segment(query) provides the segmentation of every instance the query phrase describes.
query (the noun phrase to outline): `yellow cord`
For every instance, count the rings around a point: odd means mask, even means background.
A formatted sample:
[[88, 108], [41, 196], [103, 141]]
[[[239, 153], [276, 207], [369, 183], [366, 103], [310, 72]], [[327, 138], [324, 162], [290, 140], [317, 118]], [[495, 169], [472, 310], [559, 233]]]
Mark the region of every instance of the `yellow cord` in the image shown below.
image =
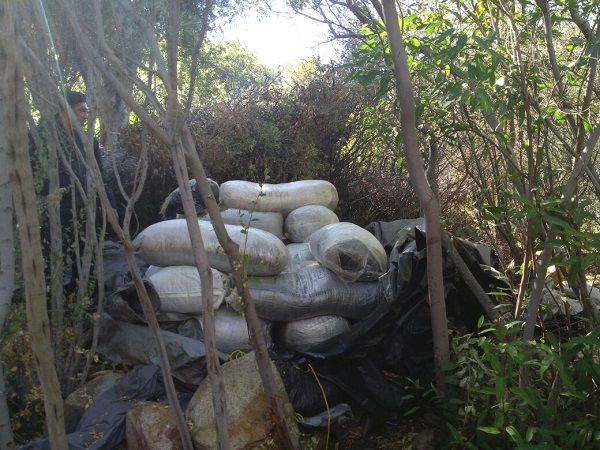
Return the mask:
[[312, 372], [321, 390], [326, 407], [327, 415], [327, 426], [326, 445], [325, 449], [327, 450], [329, 448], [330, 428], [330, 419], [331, 421], [330, 411], [326, 394], [325, 393], [324, 389], [318, 377], [311, 364], [308, 364], [308, 366]]
[[246, 354], [244, 351], [240, 350], [236, 350], [228, 354], [228, 360], [231, 361], [239, 358], [245, 355]]

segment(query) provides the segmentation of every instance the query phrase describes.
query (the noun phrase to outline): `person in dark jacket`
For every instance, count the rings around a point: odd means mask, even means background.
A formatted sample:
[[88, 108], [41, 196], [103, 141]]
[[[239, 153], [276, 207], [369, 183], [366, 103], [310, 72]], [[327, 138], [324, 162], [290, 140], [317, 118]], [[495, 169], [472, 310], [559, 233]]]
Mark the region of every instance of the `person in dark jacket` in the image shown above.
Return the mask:
[[[37, 136], [30, 132], [30, 155], [36, 179], [41, 182], [38, 187], [38, 194], [47, 202], [60, 200], [59, 213], [63, 244], [63, 261], [70, 274], [65, 281], [75, 287], [78, 274], [73, 246], [75, 238], [75, 225], [79, 230], [78, 244], [82, 253], [84, 247], [85, 227], [85, 209], [87, 205], [88, 163], [83, 139], [78, 128], [72, 121], [68, 110], [64, 109], [54, 117], [54, 122], [41, 121], [37, 128]], [[89, 112], [85, 94], [75, 91], [66, 91], [66, 100], [74, 116], [81, 126], [86, 124]], [[50, 228], [46, 217], [42, 222], [42, 239], [47, 268], [49, 269], [50, 241]], [[57, 158], [58, 184], [51, 189], [50, 177], [51, 153]], [[103, 166], [99, 142], [94, 138], [92, 143], [94, 157], [101, 171]], [[114, 204], [111, 192], [107, 190], [110, 201]]]

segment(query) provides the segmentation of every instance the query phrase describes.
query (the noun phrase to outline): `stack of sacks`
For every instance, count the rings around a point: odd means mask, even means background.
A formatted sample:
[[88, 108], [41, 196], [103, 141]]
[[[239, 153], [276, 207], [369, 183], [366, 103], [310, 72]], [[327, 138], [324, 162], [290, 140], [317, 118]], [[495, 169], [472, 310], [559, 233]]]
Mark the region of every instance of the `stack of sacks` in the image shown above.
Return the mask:
[[[173, 312], [196, 315], [202, 314], [202, 302], [200, 277], [196, 268], [186, 219], [173, 219], [152, 225], [141, 232], [133, 241], [133, 245], [140, 258], [151, 265], [152, 271], [147, 277], [158, 293], [161, 301], [160, 312]], [[213, 270], [213, 307], [215, 311], [215, 327], [218, 351], [228, 352], [233, 348], [244, 350], [251, 349], [250, 342], [244, 318], [236, 313], [234, 317], [231, 310], [227, 311], [225, 304], [220, 306], [224, 297], [231, 291], [226, 288], [232, 286], [230, 265], [227, 256], [219, 244], [213, 227], [210, 222], [199, 219], [198, 223], [206, 251], [208, 264]], [[288, 259], [287, 249], [281, 240], [271, 233], [258, 229], [247, 229], [239, 225], [226, 225], [227, 231], [232, 240], [245, 250], [246, 259], [245, 263], [249, 274], [261, 276], [270, 276], [280, 273]], [[264, 323], [263, 330], [269, 330], [269, 334], [265, 335], [268, 346], [272, 345], [270, 338], [270, 324]], [[158, 271], [155, 266], [164, 267]]]
[[[349, 223], [340, 223], [334, 211], [337, 205], [338, 197], [335, 187], [329, 182], [318, 180], [309, 180], [273, 185], [264, 185], [238, 180], [222, 183], [220, 193], [221, 200], [227, 207], [247, 209], [264, 212], [279, 212], [285, 217], [283, 233], [289, 253], [288, 263], [280, 274], [269, 277], [251, 277], [248, 282], [258, 316], [273, 322], [282, 322], [280, 337], [282, 345], [288, 349], [306, 353], [320, 353], [336, 339], [342, 341], [349, 335], [352, 322], [365, 317], [381, 299], [377, 278], [387, 270], [387, 255], [382, 245], [371, 233], [356, 225]], [[243, 309], [236, 294], [227, 298], [229, 304], [239, 311]]]
[[[282, 345], [292, 350], [308, 353], [318, 353], [325, 342], [337, 338], [341, 339], [349, 333], [351, 323], [369, 313], [380, 298], [377, 278], [387, 270], [387, 256], [380, 242], [367, 231], [351, 223], [340, 223], [334, 211], [338, 201], [337, 191], [330, 182], [319, 180], [309, 180], [271, 185], [236, 180], [223, 183], [220, 187], [222, 214], [229, 235], [239, 246], [249, 278], [248, 283], [258, 314], [269, 333], [271, 322], [282, 322], [280, 337]], [[229, 260], [219, 244], [209, 217], [200, 217], [198, 221], [209, 263], [213, 270], [217, 333], [217, 348], [224, 352], [247, 348], [247, 331], [239, 296], [219, 286], [231, 286]], [[176, 219], [151, 225], [134, 240], [134, 247], [140, 258], [154, 266], [194, 266], [194, 259], [185, 219]], [[179, 312], [200, 314], [202, 300], [194, 296], [199, 305], [182, 307], [168, 298], [167, 290], [155, 285], [163, 303], [171, 310], [180, 308]], [[189, 289], [200, 292], [199, 277]], [[226, 331], [219, 336], [219, 322]], [[225, 296], [228, 304], [221, 302]], [[232, 314], [230, 306], [238, 313]]]
[[[145, 282], [150, 283], [157, 293], [160, 299], [159, 311], [165, 313], [175, 313], [188, 315], [199, 322], [200, 328], [204, 332], [204, 325], [202, 320], [203, 308], [202, 286], [200, 276], [196, 267], [192, 266], [177, 265], [164, 267], [150, 266], [145, 274]], [[227, 307], [223, 302], [226, 297], [231, 294], [233, 283], [230, 275], [213, 268], [212, 273], [212, 285], [215, 334], [217, 341], [217, 349], [224, 353], [230, 353], [236, 350], [250, 350], [251, 346], [245, 319], [242, 315]], [[273, 345], [271, 338], [271, 323], [261, 319], [261, 324], [268, 348]]]

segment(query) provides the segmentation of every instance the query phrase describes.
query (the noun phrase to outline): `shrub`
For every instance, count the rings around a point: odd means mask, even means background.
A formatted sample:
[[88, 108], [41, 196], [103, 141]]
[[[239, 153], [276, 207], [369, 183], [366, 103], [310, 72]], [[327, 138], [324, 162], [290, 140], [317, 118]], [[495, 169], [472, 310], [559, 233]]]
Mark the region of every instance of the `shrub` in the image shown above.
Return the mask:
[[[545, 333], [540, 342], [526, 342], [515, 337], [522, 326], [522, 322], [513, 322], [505, 325], [491, 326], [477, 334], [455, 337], [452, 342], [453, 360], [444, 369], [447, 375], [446, 382], [452, 386], [450, 396], [437, 401], [447, 423], [448, 448], [494, 449], [499, 448], [598, 448], [600, 442], [600, 406], [598, 402], [600, 375], [598, 360], [600, 353], [600, 330], [561, 341], [551, 333]], [[519, 384], [519, 370], [526, 364], [530, 366], [532, 375], [529, 385], [525, 386]]]

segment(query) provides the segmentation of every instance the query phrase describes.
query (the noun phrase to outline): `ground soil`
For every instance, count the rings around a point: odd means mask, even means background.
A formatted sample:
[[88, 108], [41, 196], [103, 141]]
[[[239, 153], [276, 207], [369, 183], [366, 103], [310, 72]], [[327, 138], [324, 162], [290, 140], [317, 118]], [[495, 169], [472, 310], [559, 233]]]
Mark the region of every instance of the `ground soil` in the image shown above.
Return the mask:
[[[363, 427], [359, 427], [347, 430], [346, 436], [342, 439], [330, 436], [328, 443], [326, 430], [318, 430], [312, 434], [315, 440], [319, 441], [314, 450], [330, 449], [328, 450], [432, 450], [435, 448], [434, 441], [434, 431], [418, 420], [408, 420], [398, 425], [383, 425], [365, 434]], [[302, 441], [308, 441], [304, 437]]]

